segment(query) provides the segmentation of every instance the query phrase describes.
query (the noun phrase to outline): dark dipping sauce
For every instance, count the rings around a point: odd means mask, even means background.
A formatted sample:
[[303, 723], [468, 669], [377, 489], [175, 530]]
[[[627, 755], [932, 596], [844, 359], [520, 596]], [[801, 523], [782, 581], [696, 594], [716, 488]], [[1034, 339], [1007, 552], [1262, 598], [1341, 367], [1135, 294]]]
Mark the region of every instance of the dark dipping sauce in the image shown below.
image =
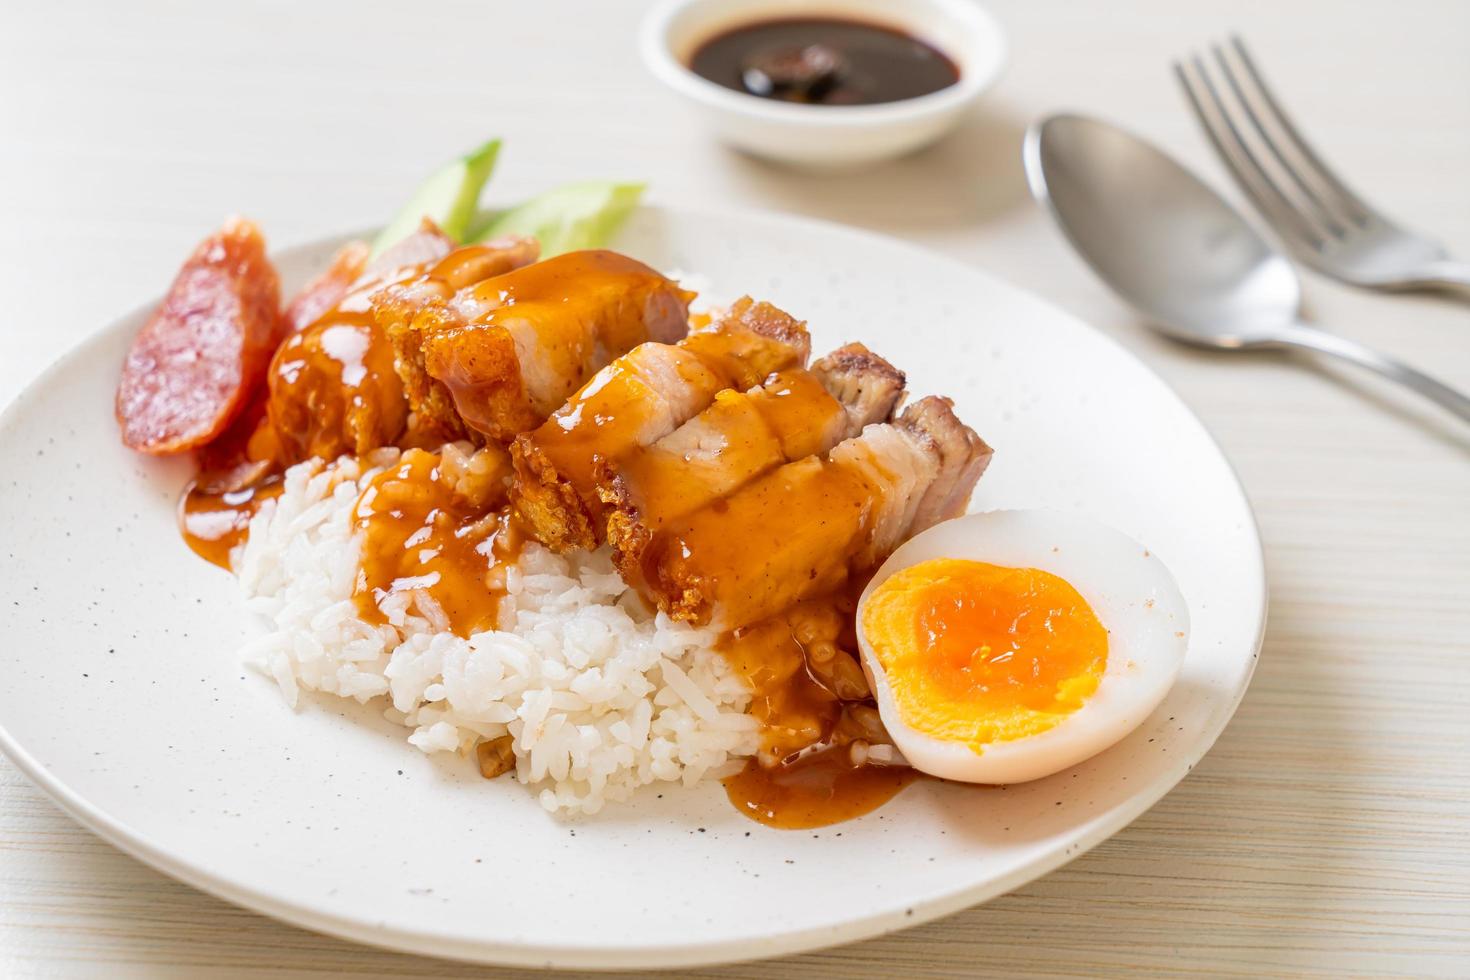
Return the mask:
[[702, 43], [690, 58], [689, 68], [701, 77], [732, 90], [778, 101], [838, 106], [883, 104], [924, 96], [954, 85], [961, 75], [955, 63], [942, 52], [918, 38], [891, 27], [843, 19], [797, 18], [760, 21], [733, 28]]

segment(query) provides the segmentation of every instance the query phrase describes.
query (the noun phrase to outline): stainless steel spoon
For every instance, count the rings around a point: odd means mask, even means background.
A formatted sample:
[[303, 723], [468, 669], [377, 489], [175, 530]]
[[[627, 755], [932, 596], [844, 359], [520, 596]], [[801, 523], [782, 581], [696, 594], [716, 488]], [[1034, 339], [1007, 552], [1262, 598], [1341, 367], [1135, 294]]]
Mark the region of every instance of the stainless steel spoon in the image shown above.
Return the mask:
[[1191, 345], [1219, 349], [1301, 348], [1336, 356], [1406, 385], [1470, 423], [1470, 397], [1418, 371], [1359, 344], [1306, 325], [1300, 319], [1301, 284], [1290, 262], [1257, 234], [1227, 202], [1164, 152], [1117, 127], [1086, 117], [1064, 114], [1041, 119], [1029, 129], [1022, 152], [1032, 194], [1050, 211], [1073, 246], [1106, 283], [1164, 334]]

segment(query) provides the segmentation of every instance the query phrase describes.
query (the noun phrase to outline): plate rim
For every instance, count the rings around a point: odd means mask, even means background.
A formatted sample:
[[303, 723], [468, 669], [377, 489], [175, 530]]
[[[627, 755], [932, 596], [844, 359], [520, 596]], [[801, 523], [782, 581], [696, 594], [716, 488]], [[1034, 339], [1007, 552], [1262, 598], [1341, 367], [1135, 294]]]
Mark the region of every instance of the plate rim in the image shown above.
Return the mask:
[[[776, 230], [793, 226], [818, 233], [836, 233], [886, 248], [904, 250], [1047, 308], [1053, 316], [1095, 336], [1146, 373], [1175, 404], [1219, 457], [1248, 518], [1242, 528], [1259, 588], [1255, 629], [1241, 683], [1193, 752], [1183, 756], [1142, 791], [1062, 837], [1050, 848], [1006, 873], [975, 884], [919, 899], [903, 910], [879, 911], [854, 916], [834, 925], [807, 927], [764, 937], [758, 950], [741, 940], [699, 940], [686, 943], [622, 946], [561, 944], [554, 946], [446, 936], [328, 912], [247, 886], [176, 857], [164, 847], [93, 805], [33, 757], [10, 733], [0, 718], [0, 751], [71, 818], [127, 854], [154, 869], [213, 896], [287, 924], [374, 947], [456, 961], [505, 966], [597, 970], [708, 966], [775, 958], [873, 938], [927, 922], [988, 901], [1046, 875], [1120, 832], [1176, 787], [1213, 746], [1238, 711], [1258, 665], [1269, 613], [1269, 587], [1258, 518], [1240, 475], [1208, 426], [1152, 366], [1115, 338], [1044, 297], [971, 264], [900, 238], [834, 221], [758, 208], [723, 208], [674, 202], [639, 205], [639, 213], [660, 212], [684, 219], [747, 222]], [[70, 347], [28, 383], [0, 411], [0, 436], [16, 414], [76, 360], [126, 322], [155, 310], [162, 296], [124, 312]], [[325, 247], [368, 232], [328, 233], [271, 251], [273, 261], [298, 252]]]

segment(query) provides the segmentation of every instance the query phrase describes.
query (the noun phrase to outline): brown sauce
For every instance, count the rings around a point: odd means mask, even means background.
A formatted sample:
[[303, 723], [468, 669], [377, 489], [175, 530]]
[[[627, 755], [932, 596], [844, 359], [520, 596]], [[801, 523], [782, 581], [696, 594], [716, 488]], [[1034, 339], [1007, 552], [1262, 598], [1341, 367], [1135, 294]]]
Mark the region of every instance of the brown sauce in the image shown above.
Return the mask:
[[189, 484], [180, 500], [178, 515], [181, 534], [191, 550], [213, 564], [230, 570], [230, 553], [244, 538], [250, 521], [263, 501], [279, 496], [283, 487], [278, 477], [269, 477], [261, 482], [238, 489], [221, 489], [196, 480]]
[[805, 755], [790, 763], [768, 769], [753, 760], [739, 773], [724, 780], [729, 801], [743, 814], [759, 822], [780, 829], [810, 829], [854, 819], [884, 805], [919, 776], [911, 767], [853, 766], [848, 750], [834, 747]]
[[889, 26], [835, 18], [793, 18], [766, 20], [734, 27], [703, 42], [690, 57], [689, 68], [700, 76], [729, 89], [772, 100], [833, 106], [850, 106], [888, 103], [924, 96], [954, 85], [961, 75], [955, 63], [940, 50], [918, 38]]
[[524, 538], [508, 508], [487, 509], [485, 501], [459, 491], [446, 474], [439, 454], [413, 449], [403, 454], [397, 465], [375, 476], [364, 490], [353, 512], [362, 542], [358, 584], [354, 595], [360, 617], [369, 623], [387, 622], [379, 604], [394, 593], [416, 592], [421, 616], [426, 596], [441, 610], [447, 628], [461, 637], [495, 628], [500, 600], [504, 596], [506, 567], [517, 557]]
[[719, 648], [733, 668], [750, 685], [753, 694], [749, 712], [762, 724], [761, 752], [741, 772], [725, 780], [726, 793], [739, 812], [771, 827], [803, 830], [856, 818], [885, 803], [916, 778], [911, 768], [854, 764], [854, 752], [888, 741], [855, 654], [855, 590], [798, 604], [783, 614], [726, 635]]

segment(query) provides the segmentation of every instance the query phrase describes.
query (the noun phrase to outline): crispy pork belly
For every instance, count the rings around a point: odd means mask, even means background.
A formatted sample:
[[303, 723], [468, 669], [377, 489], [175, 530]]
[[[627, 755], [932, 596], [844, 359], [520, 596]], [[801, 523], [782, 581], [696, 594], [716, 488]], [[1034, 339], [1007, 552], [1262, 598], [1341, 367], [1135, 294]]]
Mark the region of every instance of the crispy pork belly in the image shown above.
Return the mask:
[[774, 374], [766, 383], [743, 392], [722, 391], [708, 408], [654, 444], [601, 467], [597, 477], [598, 498], [609, 507], [607, 534], [621, 564], [637, 563], [653, 534], [674, 520], [728, 494], [773, 468], [816, 454], [824, 454], [845, 439], [855, 436], [868, 424], [887, 420], [903, 392], [904, 375], [885, 360], [859, 344], [848, 344], [814, 363], [809, 372], [798, 369]]
[[729, 379], [730, 386], [742, 391], [752, 387], [774, 372], [795, 366], [805, 366], [810, 355], [810, 338], [805, 321], [798, 320], [772, 304], [743, 296], [704, 329], [692, 334], [684, 346], [698, 355]]
[[[332, 269], [305, 291], [296, 313], [305, 323], [276, 350], [268, 374], [267, 414], [276, 439], [278, 463], [287, 464], [313, 456], [330, 459], [345, 453], [363, 454], [375, 448], [397, 442], [403, 434], [410, 409], [397, 369], [396, 353], [384, 326], [385, 299], [402, 303], [427, 282], [448, 290], [467, 275], [479, 278], [513, 262], [535, 257], [535, 242], [525, 238], [455, 251], [452, 241], [427, 219], [420, 229], [380, 255], [345, 286], [331, 280], [366, 256], [351, 250], [340, 252]], [[335, 288], [341, 291], [329, 309], [305, 312]], [[452, 435], [452, 430], [431, 440], [436, 446]]]
[[[859, 436], [841, 442], [824, 458], [813, 456], [779, 468], [655, 533], [637, 561], [619, 565], [625, 578], [673, 618], [728, 629], [757, 622], [805, 598], [829, 592], [873, 568], [937, 511], [933, 503], [942, 498], [947, 507], [968, 495], [980, 473], [971, 455], [957, 453], [943, 459], [935, 432], [953, 433], [952, 424], [963, 430], [946, 399], [926, 398], [907, 409], [895, 422], [868, 425]], [[944, 489], [931, 500], [930, 491], [938, 486]]]
[[505, 442], [537, 426], [602, 367], [644, 341], [673, 342], [687, 330], [687, 304], [693, 296], [642, 263], [610, 251], [595, 250], [568, 253], [478, 281], [445, 298], [428, 299], [407, 324], [398, 319], [388, 324], [412, 406], [447, 423], [453, 417], [473, 437]]
[[347, 453], [361, 455], [397, 440], [406, 424], [407, 408], [390, 345], [365, 315], [333, 310], [286, 339], [275, 352], [267, 376], [267, 416], [275, 436], [277, 461], [285, 466], [312, 457], [330, 460]]
[[953, 410], [953, 400], [933, 395], [917, 402], [904, 412], [898, 423], [926, 441], [939, 456], [940, 474], [921, 499], [909, 534], [914, 534], [944, 520], [958, 516], [966, 511], [972, 491], [991, 459], [994, 451], [974, 431], [960, 422]]
[[[431, 443], [466, 437], [467, 433], [447, 391], [430, 376], [425, 366], [422, 331], [413, 325], [419, 314], [454, 297], [461, 290], [534, 262], [540, 251], [535, 239], [523, 236], [509, 236], [491, 241], [452, 250], [425, 267], [421, 273], [386, 285], [372, 296], [372, 316], [379, 329], [387, 336], [395, 351], [395, 367], [403, 383], [412, 416], [411, 426], [422, 442]], [[398, 245], [383, 255], [391, 255]]]
[[854, 342], [836, 349], [814, 363], [811, 369], [834, 398], [843, 405], [849, 419], [845, 438], [856, 435], [868, 424], [887, 420], [903, 397], [906, 380], [904, 374], [883, 358], [867, 349], [863, 344]]
[[486, 279], [504, 274], [535, 262], [539, 255], [539, 245], [535, 239], [525, 236], [508, 236], [492, 241], [458, 248], [422, 266], [422, 274], [388, 284], [373, 296], [373, 310], [384, 326], [409, 324], [417, 313], [433, 302], [448, 300], [459, 292]]
[[600, 467], [596, 477], [599, 499], [613, 508], [609, 518], [608, 538], [619, 551], [628, 550], [630, 543], [624, 535], [636, 526], [643, 536], [687, 512], [728, 494], [750, 479], [775, 466], [827, 450], [847, 436], [847, 414], [810, 371], [795, 369], [774, 374], [767, 382], [741, 393], [731, 388], [719, 392], [711, 405], [657, 442]]
[[916, 500], [937, 472], [937, 459], [918, 442], [890, 424], [878, 424], [836, 447], [826, 459], [814, 456], [781, 467], [656, 534], [636, 567], [624, 564], [619, 571], [672, 618], [729, 629], [759, 621], [808, 596], [829, 592], [846, 583], [854, 555], [875, 539], [897, 542]]
[[596, 477], [602, 468], [668, 435], [710, 405], [720, 390], [746, 391], [774, 372], [803, 366], [809, 354], [809, 337], [803, 323], [769, 305], [745, 299], [736, 303], [723, 317], [674, 344], [646, 343], [607, 366], [540, 427], [518, 438], [512, 448], [517, 473], [513, 493], [517, 508], [542, 542], [557, 550], [595, 547], [604, 537], [604, 507], [598, 493]]

